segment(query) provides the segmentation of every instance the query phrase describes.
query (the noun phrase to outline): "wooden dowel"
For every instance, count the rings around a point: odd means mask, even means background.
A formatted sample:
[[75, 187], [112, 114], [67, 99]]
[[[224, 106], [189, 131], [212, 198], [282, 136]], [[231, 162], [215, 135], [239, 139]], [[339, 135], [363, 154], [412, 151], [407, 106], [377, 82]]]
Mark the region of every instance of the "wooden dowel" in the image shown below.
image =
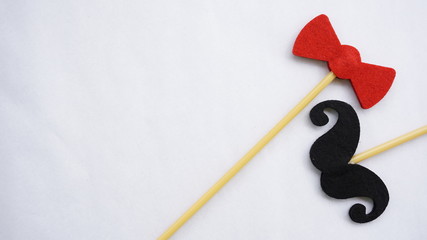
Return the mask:
[[321, 81], [282, 119], [251, 149], [227, 172], [203, 195], [178, 219], [157, 239], [160, 240], [164, 240], [168, 239], [187, 221], [207, 202], [232, 178], [266, 145], [294, 118], [328, 85], [337, 77], [333, 72], [329, 72]]
[[397, 146], [401, 144], [411, 140], [427, 133], [427, 125], [425, 126], [417, 129], [401, 136], [370, 149], [366, 151], [356, 155], [351, 159], [349, 163], [351, 164], [355, 164], [360, 162], [366, 159], [382, 152]]

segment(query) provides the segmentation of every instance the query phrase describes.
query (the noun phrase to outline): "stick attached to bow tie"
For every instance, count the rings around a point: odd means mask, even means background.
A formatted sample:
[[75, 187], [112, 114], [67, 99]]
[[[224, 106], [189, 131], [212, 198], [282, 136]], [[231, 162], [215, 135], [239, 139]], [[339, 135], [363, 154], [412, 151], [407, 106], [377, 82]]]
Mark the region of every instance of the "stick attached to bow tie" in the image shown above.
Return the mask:
[[169, 238], [207, 202], [233, 177], [267, 144], [294, 118], [327, 86], [337, 77], [344, 79], [350, 79], [351, 83], [361, 105], [365, 109], [370, 108], [381, 100], [390, 88], [396, 74], [393, 69], [370, 64], [362, 63], [359, 53], [355, 48], [347, 45], [342, 45], [337, 37], [333, 28], [326, 15], [319, 15], [307, 24], [302, 30], [297, 38], [293, 49], [293, 53], [298, 56], [327, 61], [331, 72], [319, 83], [281, 120], [245, 155], [203, 195], [174, 223], [157, 239], [164, 240]]

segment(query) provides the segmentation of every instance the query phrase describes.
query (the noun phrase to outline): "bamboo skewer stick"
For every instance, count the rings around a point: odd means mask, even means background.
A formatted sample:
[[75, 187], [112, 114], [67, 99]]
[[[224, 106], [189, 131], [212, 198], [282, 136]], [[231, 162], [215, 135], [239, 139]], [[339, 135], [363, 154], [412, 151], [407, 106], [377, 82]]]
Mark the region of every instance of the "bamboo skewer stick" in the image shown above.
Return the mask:
[[293, 109], [283, 118], [253, 147], [227, 172], [203, 195], [179, 218], [157, 239], [160, 240], [164, 240], [168, 239], [206, 203], [231, 179], [266, 145], [294, 118], [328, 85], [337, 77], [333, 72], [329, 72]]
[[358, 154], [353, 157], [350, 161], [349, 163], [351, 164], [355, 164], [360, 162], [368, 158], [385, 151], [418, 137], [422, 135], [427, 134], [427, 125], [422, 127], [408, 133], [396, 138], [377, 146], [366, 151]]

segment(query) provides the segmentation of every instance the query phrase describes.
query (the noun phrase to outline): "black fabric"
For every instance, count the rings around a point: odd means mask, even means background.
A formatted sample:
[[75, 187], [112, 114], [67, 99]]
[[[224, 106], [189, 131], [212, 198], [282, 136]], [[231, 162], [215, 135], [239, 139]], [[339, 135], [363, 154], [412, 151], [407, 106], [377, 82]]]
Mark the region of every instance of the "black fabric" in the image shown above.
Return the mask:
[[381, 179], [373, 172], [362, 166], [354, 164], [348, 164], [355, 152], [359, 141], [360, 131], [360, 124], [356, 113], [350, 105], [341, 101], [329, 100], [318, 104], [310, 111], [310, 117], [313, 123], [318, 126], [323, 126], [327, 124], [329, 120], [324, 110], [328, 108], [335, 110], [338, 114], [338, 119], [336, 124], [330, 130], [315, 141], [310, 150], [310, 157], [314, 166], [322, 172], [321, 177], [321, 186], [324, 192], [331, 197], [339, 199], [345, 199], [355, 197], [367, 197], [373, 200], [373, 208], [371, 212], [367, 214], [365, 205], [360, 204], [356, 204], [351, 207], [349, 211], [350, 218], [355, 222], [362, 223], [370, 222], [380, 216], [384, 211], [388, 204], [389, 196], [387, 188]]

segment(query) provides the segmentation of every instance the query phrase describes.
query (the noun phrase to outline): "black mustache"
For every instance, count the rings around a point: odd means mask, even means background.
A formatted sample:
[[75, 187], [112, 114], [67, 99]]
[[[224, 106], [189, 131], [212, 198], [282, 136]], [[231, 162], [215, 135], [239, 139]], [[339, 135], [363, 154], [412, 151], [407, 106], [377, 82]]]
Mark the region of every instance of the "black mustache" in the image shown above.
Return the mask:
[[355, 152], [359, 141], [360, 131], [360, 124], [356, 113], [350, 105], [340, 101], [330, 100], [319, 103], [311, 110], [310, 115], [311, 121], [318, 126], [323, 126], [327, 124], [329, 120], [324, 110], [328, 108], [335, 110], [338, 114], [338, 119], [336, 124], [327, 132], [316, 140], [313, 144], [310, 150], [310, 157], [313, 165], [321, 171], [321, 186], [324, 192], [331, 197], [339, 199], [345, 199], [355, 197], [367, 197], [373, 200], [374, 207], [370, 213], [366, 214], [366, 207], [359, 203], [352, 206], [349, 211], [350, 218], [355, 222], [364, 223], [374, 220], [384, 212], [389, 202], [389, 196], [387, 188], [383, 181], [373, 172], [362, 166], [354, 164], [348, 164]]

